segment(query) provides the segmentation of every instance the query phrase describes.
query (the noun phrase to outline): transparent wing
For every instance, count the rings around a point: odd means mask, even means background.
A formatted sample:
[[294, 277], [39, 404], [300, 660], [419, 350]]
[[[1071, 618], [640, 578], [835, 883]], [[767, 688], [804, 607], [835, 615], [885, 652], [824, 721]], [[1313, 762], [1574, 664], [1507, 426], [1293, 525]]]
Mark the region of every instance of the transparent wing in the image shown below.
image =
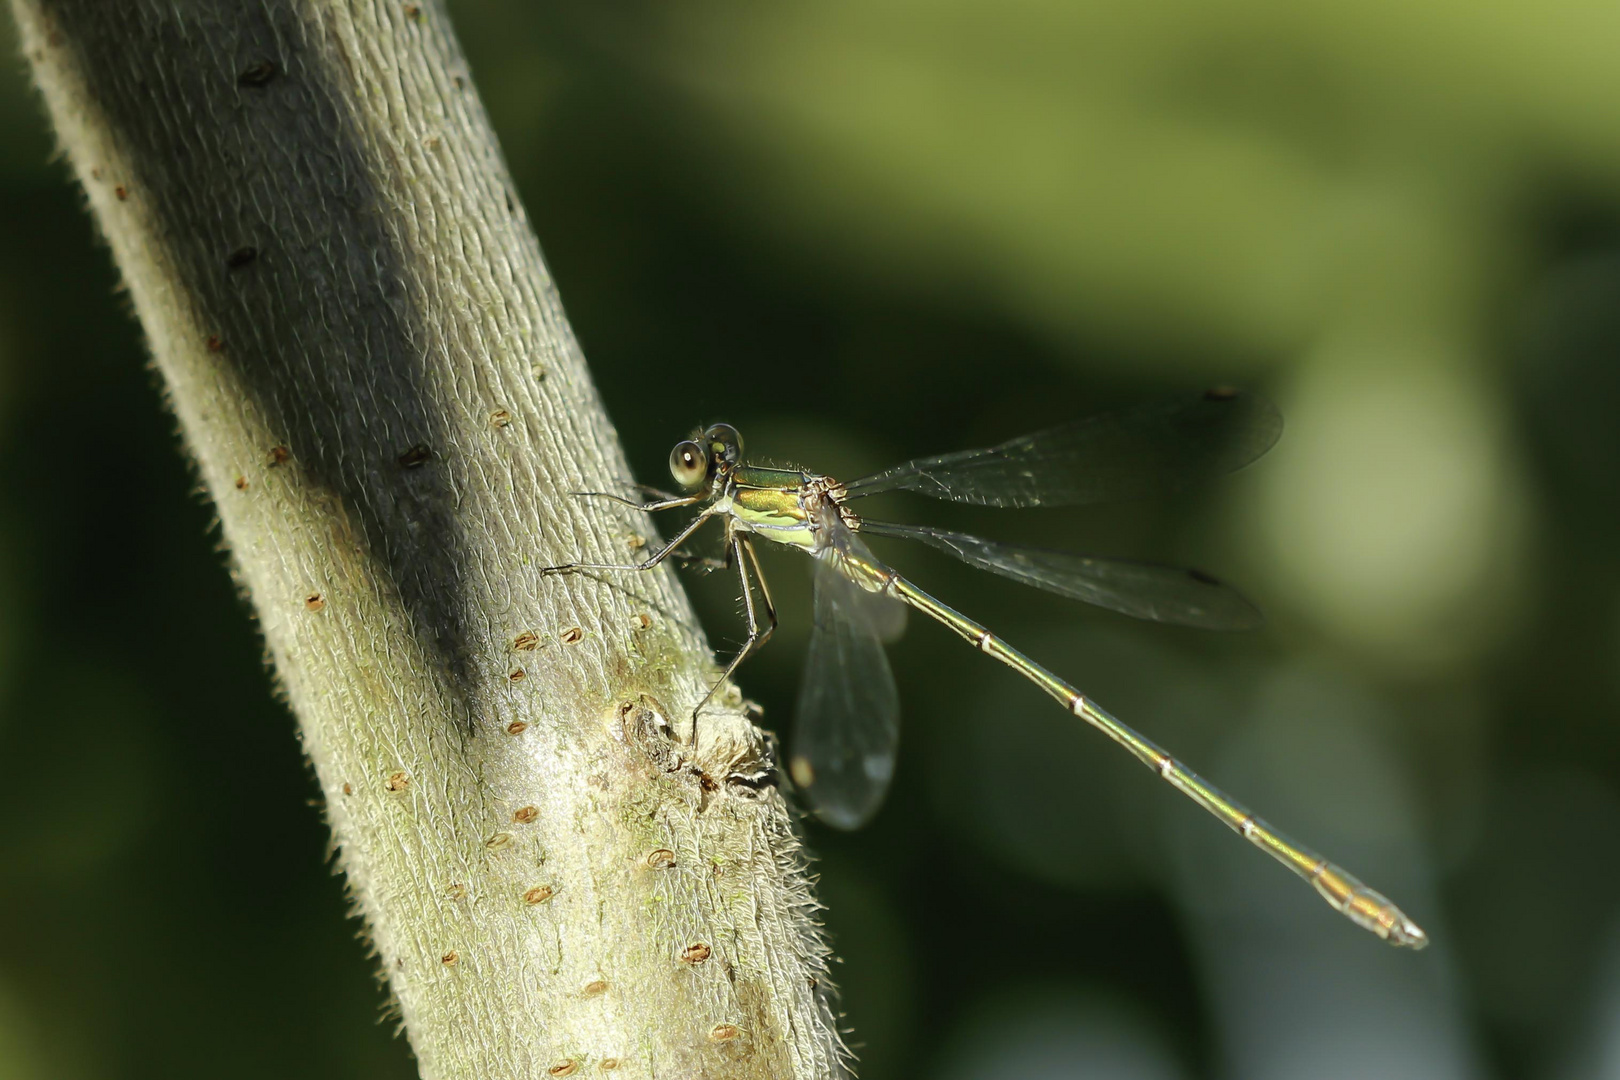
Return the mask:
[[1221, 388], [1195, 397], [1093, 416], [1011, 440], [994, 447], [917, 459], [847, 485], [849, 499], [894, 491], [910, 491], [940, 499], [996, 507], [1075, 505], [1136, 499], [1178, 490], [1238, 469], [1260, 457], [1275, 443], [1282, 429], [1281, 415], [1267, 399], [1249, 393]]
[[[840, 549], [833, 583], [827, 588], [838, 590], [839, 605], [848, 617], [871, 628], [879, 641], [886, 645], [902, 638], [907, 622], [909, 609], [902, 603], [878, 591], [868, 591], [848, 579], [850, 574], [887, 573], [886, 569], [856, 536], [839, 526], [839, 533], [832, 542]], [[842, 555], [846, 551], [855, 556], [854, 560], [843, 560]], [[875, 579], [873, 583], [881, 587], [881, 582]], [[817, 559], [818, 567], [825, 560]]]
[[1098, 558], [1067, 552], [990, 541], [969, 535], [919, 526], [898, 525], [866, 521], [860, 526], [863, 533], [921, 541], [972, 565], [1040, 589], [1139, 618], [1212, 630], [1251, 630], [1262, 623], [1261, 613], [1234, 589], [1200, 572], [1152, 563]]
[[897, 753], [900, 699], [880, 638], [880, 629], [898, 631], [893, 614], [899, 603], [865, 591], [846, 576], [835, 554], [816, 559], [814, 583], [814, 624], [797, 707], [789, 770], [817, 815], [829, 824], [846, 830], [860, 827], [876, 812], [889, 785]]

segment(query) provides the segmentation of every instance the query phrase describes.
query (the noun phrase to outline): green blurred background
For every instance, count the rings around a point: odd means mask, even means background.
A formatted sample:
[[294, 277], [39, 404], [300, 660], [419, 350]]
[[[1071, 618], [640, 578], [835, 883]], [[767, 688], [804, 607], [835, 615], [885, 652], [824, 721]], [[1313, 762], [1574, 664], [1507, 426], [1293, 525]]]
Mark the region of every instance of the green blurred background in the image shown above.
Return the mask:
[[[1398, 899], [1435, 939], [1419, 956], [1382, 946], [1007, 671], [918, 620], [892, 652], [908, 719], [896, 787], [875, 825], [851, 836], [812, 827], [849, 1019], [867, 1078], [1620, 1077], [1620, 125], [1620, 8], [1594, 0], [1326, 4], [917, 0], [596, 5], [459, 0], [451, 11], [568, 309], [640, 477], [662, 483], [667, 448], [697, 423], [729, 419], [758, 455], [848, 476], [918, 454], [981, 444], [1093, 410], [1234, 382], [1270, 394], [1288, 418], [1282, 443], [1253, 469], [1192, 496], [1116, 509], [985, 514], [899, 501], [893, 513], [1037, 543], [1194, 564], [1238, 582], [1270, 616], [1255, 635], [1202, 635], [1086, 610], [916, 551], [882, 548], [921, 584], [993, 626], [1278, 823]], [[18, 62], [0, 84], [0, 849], [0, 1078], [414, 1076], [330, 867], [315, 789], [269, 681], [107, 256], [65, 175]], [[767, 563], [788, 621], [742, 683], [785, 728], [805, 642], [806, 567], [782, 558]], [[740, 639], [735, 583], [717, 576], [692, 584], [718, 648]]]

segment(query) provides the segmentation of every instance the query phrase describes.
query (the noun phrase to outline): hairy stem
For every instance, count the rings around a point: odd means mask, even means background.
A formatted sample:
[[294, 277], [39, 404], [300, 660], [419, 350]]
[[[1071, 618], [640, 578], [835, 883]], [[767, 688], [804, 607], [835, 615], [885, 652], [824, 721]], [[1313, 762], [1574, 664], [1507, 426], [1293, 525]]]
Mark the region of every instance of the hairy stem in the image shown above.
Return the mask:
[[[792, 819], [776, 787], [767, 744], [727, 694], [693, 735], [689, 712], [715, 674], [709, 650], [669, 570], [607, 578], [540, 576], [539, 567], [573, 558], [625, 562], [653, 535], [647, 519], [609, 501], [570, 498], [572, 490], [629, 490], [630, 479], [440, 4], [344, 0], [13, 0], [24, 44], [63, 144], [120, 267], [198, 470], [219, 511], [225, 542], [318, 775], [342, 864], [426, 1077], [493, 1079], [611, 1072], [628, 1077], [824, 1077], [844, 1072], [819, 938]], [[241, 763], [242, 789], [253, 790], [253, 762]]]

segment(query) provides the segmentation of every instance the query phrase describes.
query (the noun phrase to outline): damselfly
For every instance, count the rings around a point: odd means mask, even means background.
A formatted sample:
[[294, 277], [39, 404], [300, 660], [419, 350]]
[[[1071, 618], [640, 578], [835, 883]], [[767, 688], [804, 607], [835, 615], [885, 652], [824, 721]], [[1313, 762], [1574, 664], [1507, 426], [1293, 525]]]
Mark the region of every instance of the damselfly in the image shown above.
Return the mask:
[[730, 424], [716, 424], [673, 447], [670, 472], [686, 494], [644, 503], [606, 495], [646, 513], [702, 505], [696, 518], [644, 561], [627, 565], [575, 563], [547, 568], [546, 574], [587, 570], [649, 570], [676, 553], [710, 517], [725, 523], [725, 561], [741, 578], [748, 637], [697, 710], [776, 629], [777, 615], [752, 545], [755, 538], [800, 550], [814, 557], [814, 621], [795, 721], [788, 771], [819, 817], [836, 827], [857, 828], [874, 814], [891, 780], [898, 740], [899, 696], [882, 645], [898, 634], [908, 607], [939, 621], [980, 650], [1008, 665], [1138, 758], [1164, 780], [1310, 883], [1333, 908], [1394, 945], [1423, 948], [1427, 935], [1391, 902], [1340, 868], [1290, 840], [1059, 678], [978, 624], [927, 594], [872, 556], [859, 534], [918, 540], [972, 565], [1048, 591], [1142, 618], [1209, 629], [1241, 629], [1258, 624], [1258, 612], [1234, 590], [1203, 574], [1155, 564], [1106, 559], [1003, 543], [929, 527], [878, 523], [858, 516], [850, 503], [880, 493], [908, 491], [939, 499], [991, 507], [1078, 505], [1137, 498], [1181, 489], [1245, 466], [1271, 448], [1281, 431], [1281, 417], [1270, 403], [1252, 394], [1222, 388], [1193, 398], [1094, 416], [986, 448], [917, 459], [849, 484], [803, 470], [753, 466], [744, 459], [742, 437]]

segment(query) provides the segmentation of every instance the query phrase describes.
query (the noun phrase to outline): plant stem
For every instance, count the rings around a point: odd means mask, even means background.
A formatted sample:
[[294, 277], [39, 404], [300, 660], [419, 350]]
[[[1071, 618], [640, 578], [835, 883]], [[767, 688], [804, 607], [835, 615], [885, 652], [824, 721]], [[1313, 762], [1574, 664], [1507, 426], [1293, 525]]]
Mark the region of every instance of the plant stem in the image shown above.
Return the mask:
[[[627, 508], [570, 491], [630, 491], [630, 477], [440, 3], [351, 0], [13, 0], [26, 51], [64, 147], [122, 273], [198, 472], [217, 508], [236, 579], [258, 617], [273, 665], [318, 776], [340, 861], [426, 1077], [489, 1080], [614, 1072], [625, 1077], [822, 1077], [844, 1074], [821, 941], [793, 820], [777, 788], [767, 743], [734, 702], [706, 712], [694, 747], [689, 712], [715, 674], [710, 651], [670, 570], [604, 579], [540, 576], [540, 567], [576, 557], [628, 562], [652, 524]], [[241, 792], [253, 797], [255, 763], [241, 762]]]

